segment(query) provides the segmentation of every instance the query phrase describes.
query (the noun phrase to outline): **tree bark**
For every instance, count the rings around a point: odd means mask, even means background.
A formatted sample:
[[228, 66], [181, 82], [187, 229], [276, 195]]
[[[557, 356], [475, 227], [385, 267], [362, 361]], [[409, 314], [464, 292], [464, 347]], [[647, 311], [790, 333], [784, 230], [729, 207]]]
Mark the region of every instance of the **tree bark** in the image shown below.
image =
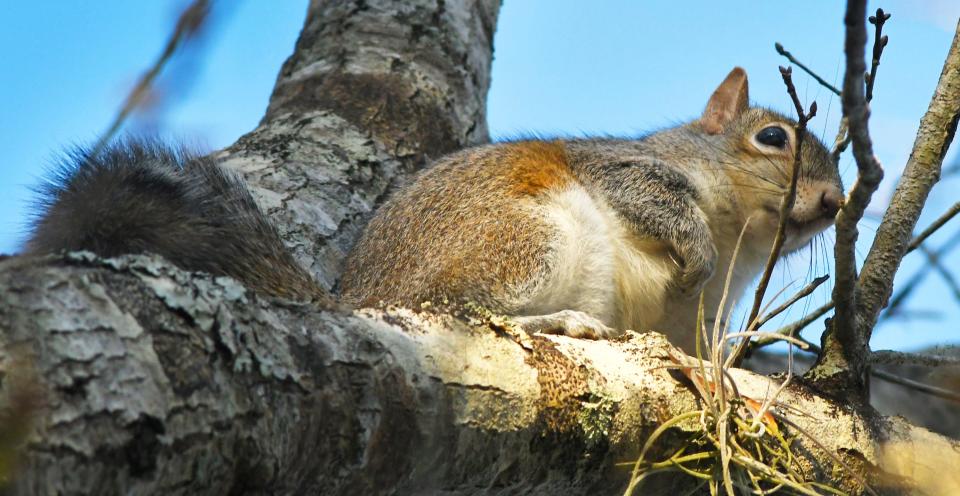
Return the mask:
[[909, 249], [915, 228], [930, 191], [940, 178], [943, 160], [954, 138], [960, 118], [960, 21], [958, 23], [951, 46], [946, 56], [939, 81], [927, 110], [921, 121], [911, 153], [882, 222], [878, 227], [874, 242], [864, 262], [857, 288], [858, 331], [868, 342], [881, 310], [887, 305], [892, 292], [893, 280], [903, 258]]
[[219, 154], [224, 165], [241, 173], [263, 208], [267, 211], [301, 264], [308, 268], [328, 288], [334, 286], [340, 273], [340, 263], [361, 232], [374, 208], [395, 188], [431, 159], [461, 148], [489, 141], [485, 112], [494, 33], [499, 6], [498, 0], [457, 1], [429, 0], [394, 2], [389, 0], [312, 1], [296, 49], [281, 70], [262, 125]]
[[[697, 407], [687, 385], [667, 368], [669, 346], [660, 334], [633, 334], [616, 343], [519, 334], [498, 320], [468, 323], [458, 318], [399, 309], [322, 312], [309, 305], [257, 298], [232, 280], [181, 271], [158, 257], [136, 255], [103, 260], [85, 252], [56, 257], [0, 259], [0, 393], [9, 400], [19, 377], [29, 377], [42, 392], [43, 406], [38, 408], [8, 491], [14, 494], [592, 494], [622, 492], [629, 472], [614, 464], [634, 459], [646, 437], [664, 420]], [[312, 2], [297, 48], [283, 68], [262, 125], [220, 154], [227, 165], [241, 172], [302, 262], [329, 286], [335, 285], [340, 261], [377, 203], [433, 156], [487, 139], [484, 110], [497, 1], [339, 1]], [[782, 399], [805, 414], [787, 414], [822, 442], [822, 448], [801, 436], [796, 450], [807, 473], [855, 493], [862, 490], [823, 450], [834, 453], [863, 474], [920, 470], [910, 457], [918, 445], [956, 460], [960, 445], [902, 422], [821, 397], [797, 384]], [[740, 391], [759, 398], [772, 387], [769, 379], [735, 369]], [[667, 476], [654, 479], [646, 490], [667, 490], [691, 484], [685, 477]], [[673, 428], [661, 450], [680, 441], [695, 425]], [[904, 443], [896, 464], [889, 463], [892, 441]]]
[[[616, 343], [547, 336], [526, 337], [494, 322], [471, 326], [455, 318], [396, 309], [348, 314], [319, 312], [309, 305], [255, 299], [232, 279], [185, 273], [154, 257], [130, 256], [105, 261], [86, 253], [57, 258], [7, 260], [1, 272], [4, 365], [28, 355], [47, 397], [10, 489], [17, 494], [488, 494], [614, 494], [622, 490], [629, 472], [614, 463], [633, 460], [646, 436], [666, 419], [697, 407], [689, 388], [669, 370], [669, 345], [660, 334], [634, 334]], [[923, 437], [923, 449], [954, 454], [960, 445], [895, 419], [884, 419], [794, 386], [781, 399], [804, 414], [789, 416], [847, 463], [871, 478], [883, 468], [891, 441], [898, 441], [899, 450], [917, 450], [909, 441]], [[859, 488], [817, 445], [801, 437], [796, 450], [807, 473], [857, 493]], [[775, 380], [734, 369], [739, 391], [757, 399], [775, 388]], [[676, 491], [693, 480], [675, 476], [656, 479], [645, 490]], [[667, 449], [695, 428], [678, 427], [660, 449]]]

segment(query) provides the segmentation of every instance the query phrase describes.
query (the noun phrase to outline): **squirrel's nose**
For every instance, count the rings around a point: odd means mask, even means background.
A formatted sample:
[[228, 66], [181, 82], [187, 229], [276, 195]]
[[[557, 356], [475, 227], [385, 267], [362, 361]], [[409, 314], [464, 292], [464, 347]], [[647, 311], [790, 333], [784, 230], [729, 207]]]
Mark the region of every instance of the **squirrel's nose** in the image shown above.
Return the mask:
[[824, 217], [834, 218], [842, 205], [844, 198], [842, 194], [838, 189], [832, 188], [828, 188], [823, 191], [820, 198], [821, 210]]

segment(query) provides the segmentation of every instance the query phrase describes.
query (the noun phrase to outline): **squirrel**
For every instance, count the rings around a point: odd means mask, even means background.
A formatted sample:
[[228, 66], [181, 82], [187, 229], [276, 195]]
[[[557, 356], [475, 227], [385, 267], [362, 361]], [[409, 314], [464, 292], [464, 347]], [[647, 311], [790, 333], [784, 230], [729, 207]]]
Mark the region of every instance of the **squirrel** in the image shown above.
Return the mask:
[[[694, 350], [700, 289], [708, 318], [725, 315], [726, 309], [717, 309], [724, 290], [725, 274], [742, 228], [747, 225], [729, 290], [728, 302], [736, 298], [765, 265], [779, 223], [779, 208], [794, 160], [796, 121], [770, 110], [749, 106], [747, 73], [735, 67], [712, 94], [700, 119], [636, 139], [531, 140], [489, 144], [444, 157], [381, 207], [348, 256], [342, 282], [342, 300], [349, 305], [370, 306], [381, 302], [415, 306], [424, 301], [451, 298], [475, 302], [496, 313], [509, 315], [527, 331], [562, 333], [576, 337], [611, 338], [627, 329], [661, 331], [689, 354]], [[788, 221], [783, 253], [797, 250], [832, 223], [843, 199], [839, 171], [822, 142], [809, 135], [801, 148], [797, 196]]]
[[[378, 209], [347, 258], [341, 284], [340, 304], [357, 307], [397, 304], [416, 308], [426, 301], [474, 302], [497, 314], [508, 315], [525, 330], [589, 338], [613, 338], [628, 329], [661, 331], [686, 352], [693, 350], [700, 291], [710, 317], [725, 315], [719, 308], [726, 272], [742, 229], [744, 233], [729, 292], [731, 302], [763, 268], [777, 228], [780, 204], [794, 159], [795, 121], [772, 110], [749, 106], [747, 73], [738, 66], [716, 87], [699, 119], [635, 139], [533, 139], [481, 145], [442, 157]], [[133, 141], [95, 152], [76, 152], [42, 191], [45, 210], [37, 219], [25, 252], [34, 254], [84, 249], [106, 256], [145, 251], [156, 252], [184, 268], [231, 276], [259, 293], [328, 302], [323, 289], [290, 257], [279, 236], [238, 179], [209, 160], [153, 144]], [[796, 251], [831, 224], [844, 198], [838, 168], [821, 142], [808, 134], [802, 147], [796, 200], [788, 220], [783, 254]]]

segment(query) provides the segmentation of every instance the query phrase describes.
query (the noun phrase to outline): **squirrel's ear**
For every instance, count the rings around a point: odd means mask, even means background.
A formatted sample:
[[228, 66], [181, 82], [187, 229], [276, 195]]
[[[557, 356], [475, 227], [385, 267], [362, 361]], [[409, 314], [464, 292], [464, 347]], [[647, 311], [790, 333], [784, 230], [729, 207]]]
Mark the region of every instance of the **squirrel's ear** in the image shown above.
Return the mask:
[[713, 93], [700, 120], [702, 128], [709, 134], [717, 134], [722, 133], [728, 124], [732, 121], [742, 112], [748, 108], [748, 84], [746, 71], [740, 67], [735, 67]]

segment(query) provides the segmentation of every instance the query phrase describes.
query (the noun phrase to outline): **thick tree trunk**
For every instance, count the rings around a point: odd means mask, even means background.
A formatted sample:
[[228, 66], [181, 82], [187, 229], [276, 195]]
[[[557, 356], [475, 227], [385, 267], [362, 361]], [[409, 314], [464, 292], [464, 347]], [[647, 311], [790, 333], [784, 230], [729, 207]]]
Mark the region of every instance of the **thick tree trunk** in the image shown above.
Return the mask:
[[[656, 425], [696, 404], [687, 387], [666, 368], [669, 345], [657, 334], [633, 335], [616, 343], [517, 334], [507, 326], [397, 310], [322, 313], [312, 306], [257, 298], [229, 279], [186, 273], [153, 256], [129, 256], [105, 261], [83, 253], [51, 258], [0, 260], [0, 392], [9, 400], [25, 382], [41, 389], [44, 396], [8, 490], [17, 494], [589, 494], [622, 492], [628, 473], [614, 463], [630, 460]], [[300, 259], [328, 285], [335, 285], [339, 262], [373, 209], [391, 189], [433, 156], [487, 139], [484, 110], [497, 1], [313, 1], [296, 51], [284, 66], [262, 125], [222, 153], [226, 164], [242, 172]], [[809, 473], [857, 493], [857, 485], [823, 450], [832, 452], [861, 472], [873, 475], [879, 465], [903, 475], [924, 465], [910, 462], [915, 446], [955, 457], [960, 445], [905, 424], [824, 399], [796, 385], [782, 399], [807, 414], [790, 417], [821, 440], [823, 447], [799, 437], [797, 451]], [[741, 391], [761, 399], [771, 380], [734, 370]], [[670, 476], [652, 481], [665, 489], [689, 482]], [[683, 438], [685, 426], [663, 439], [666, 447]], [[892, 446], [899, 446], [897, 464], [889, 462]]]
[[278, 226], [300, 262], [331, 288], [340, 274], [340, 263], [368, 220], [369, 215], [391, 190], [430, 160], [457, 149], [489, 141], [485, 112], [493, 43], [499, 0], [444, 1], [440, 0], [391, 1], [387, 0], [313, 1], [295, 51], [281, 69], [268, 109], [260, 126], [221, 153], [225, 165], [242, 173], [254, 194]]

